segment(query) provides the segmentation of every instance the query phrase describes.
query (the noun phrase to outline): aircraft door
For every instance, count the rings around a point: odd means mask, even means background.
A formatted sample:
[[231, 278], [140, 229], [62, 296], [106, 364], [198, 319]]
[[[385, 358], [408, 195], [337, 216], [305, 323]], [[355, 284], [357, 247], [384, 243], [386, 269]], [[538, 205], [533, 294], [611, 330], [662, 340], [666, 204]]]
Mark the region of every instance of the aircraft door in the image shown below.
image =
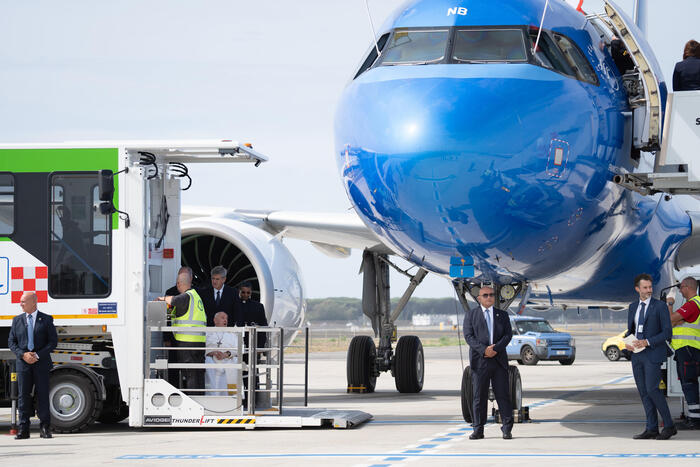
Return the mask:
[[640, 42], [645, 46], [641, 33], [631, 21], [617, 10], [613, 3], [606, 1], [605, 6], [606, 14], [610, 20], [609, 24], [624, 44], [635, 65], [635, 72], [626, 73], [623, 79], [628, 93], [630, 106], [634, 112], [634, 135], [633, 144], [635, 148], [644, 151], [657, 151], [660, 147], [663, 113], [662, 90], [653, 66], [654, 57], [646, 55], [644, 47], [640, 47]]

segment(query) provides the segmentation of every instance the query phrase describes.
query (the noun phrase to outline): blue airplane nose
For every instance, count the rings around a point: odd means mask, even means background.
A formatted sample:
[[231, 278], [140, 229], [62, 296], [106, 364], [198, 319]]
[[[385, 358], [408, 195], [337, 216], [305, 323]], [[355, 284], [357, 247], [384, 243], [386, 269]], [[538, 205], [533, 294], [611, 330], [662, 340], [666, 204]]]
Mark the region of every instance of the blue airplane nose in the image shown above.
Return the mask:
[[[451, 256], [473, 256], [481, 273], [490, 276], [505, 274], [517, 277], [537, 269], [543, 253], [560, 244], [575, 244], [575, 240], [558, 233], [542, 244], [543, 232], [555, 224], [584, 216], [561, 191], [569, 180], [579, 185], [586, 197], [595, 197], [607, 181], [590, 166], [606, 162], [591, 156], [596, 152], [591, 126], [599, 115], [581, 83], [528, 64], [462, 66], [444, 65], [376, 68], [361, 76], [348, 86], [339, 105], [336, 121], [336, 146], [338, 162], [349, 195], [361, 217], [406, 257], [440, 271], [448, 271]], [[577, 168], [576, 155], [592, 155], [582, 164]]]

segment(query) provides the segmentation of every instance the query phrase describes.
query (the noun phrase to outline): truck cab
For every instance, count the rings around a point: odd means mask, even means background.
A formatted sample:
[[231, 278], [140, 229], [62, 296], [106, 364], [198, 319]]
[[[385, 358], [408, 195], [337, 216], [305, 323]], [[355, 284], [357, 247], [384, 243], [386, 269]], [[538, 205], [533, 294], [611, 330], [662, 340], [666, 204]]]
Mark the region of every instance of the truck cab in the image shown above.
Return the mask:
[[554, 330], [545, 318], [514, 315], [510, 317], [513, 337], [506, 348], [509, 360], [517, 360], [518, 364], [535, 365], [541, 360], [555, 360], [564, 365], [570, 365], [574, 363], [576, 353], [575, 340], [570, 334]]

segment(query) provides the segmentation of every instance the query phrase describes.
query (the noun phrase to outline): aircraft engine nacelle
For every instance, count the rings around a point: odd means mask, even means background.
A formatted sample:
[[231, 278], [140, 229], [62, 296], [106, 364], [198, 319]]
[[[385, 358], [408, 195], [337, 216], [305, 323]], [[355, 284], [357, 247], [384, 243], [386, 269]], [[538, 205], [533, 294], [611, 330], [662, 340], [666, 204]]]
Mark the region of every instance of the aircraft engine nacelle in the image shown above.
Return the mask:
[[[195, 285], [207, 285], [210, 280], [210, 269], [217, 265], [222, 265], [228, 270], [227, 284], [234, 286], [246, 281], [251, 282], [255, 299], [259, 299], [264, 306], [270, 326], [290, 328], [299, 328], [303, 323], [306, 307], [303, 282], [298, 264], [290, 252], [279, 239], [252, 225], [234, 219], [217, 217], [205, 217], [184, 221], [181, 225], [181, 236], [182, 240], [181, 259], [183, 265], [187, 265], [193, 269]], [[288, 345], [296, 333], [289, 333], [285, 340]]]

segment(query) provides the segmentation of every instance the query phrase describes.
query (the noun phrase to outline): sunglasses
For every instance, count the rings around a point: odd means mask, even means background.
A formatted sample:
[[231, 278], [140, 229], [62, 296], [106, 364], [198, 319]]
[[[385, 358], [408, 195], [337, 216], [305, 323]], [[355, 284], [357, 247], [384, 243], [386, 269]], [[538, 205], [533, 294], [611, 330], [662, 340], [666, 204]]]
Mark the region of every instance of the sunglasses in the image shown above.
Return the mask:
[[481, 297], [495, 297], [495, 293], [484, 293], [486, 294], [482, 294]]

